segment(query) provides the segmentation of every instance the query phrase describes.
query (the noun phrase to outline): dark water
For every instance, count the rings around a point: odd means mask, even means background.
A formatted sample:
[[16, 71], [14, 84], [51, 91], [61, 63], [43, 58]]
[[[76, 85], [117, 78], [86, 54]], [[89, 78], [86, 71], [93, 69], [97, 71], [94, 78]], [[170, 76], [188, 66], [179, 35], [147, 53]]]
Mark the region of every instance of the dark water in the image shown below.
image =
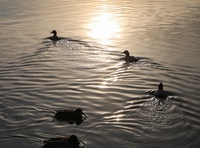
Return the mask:
[[[200, 35], [200, 0], [153, 1], [149, 0], [143, 1], [136, 0], [112, 1], [84, 1], [62, 0], [58, 1], [48, 0], [39, 1], [15, 0], [0, 0], [0, 25], [1, 29], [0, 40], [0, 116], [0, 146], [7, 148], [40, 148], [43, 144], [43, 140], [54, 137], [75, 134], [83, 143], [85, 148], [101, 148], [105, 147], [126, 148], [174, 148], [200, 148], [200, 97], [200, 70], [199, 65], [200, 45], [199, 41]], [[64, 122], [60, 122], [53, 119], [55, 110], [60, 109], [76, 108], [81, 107], [89, 117], [80, 125], [70, 125]], [[165, 90], [171, 91], [173, 95], [161, 102], [146, 92], [156, 90], [158, 82], [163, 82]], [[122, 53], [125, 49], [130, 51], [132, 55], [139, 57], [139, 62], [128, 64], [121, 60]], [[53, 29], [58, 30], [58, 35], [73, 40], [63, 40], [54, 45], [51, 41], [45, 40]]]

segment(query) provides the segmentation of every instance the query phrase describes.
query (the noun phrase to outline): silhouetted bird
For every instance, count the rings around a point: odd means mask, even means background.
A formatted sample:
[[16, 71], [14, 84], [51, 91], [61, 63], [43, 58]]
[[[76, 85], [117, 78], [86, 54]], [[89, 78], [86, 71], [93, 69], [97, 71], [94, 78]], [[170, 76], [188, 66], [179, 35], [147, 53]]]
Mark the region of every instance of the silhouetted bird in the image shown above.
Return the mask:
[[139, 60], [133, 56], [130, 56], [130, 54], [128, 50], [125, 50], [123, 53], [126, 55], [123, 59], [127, 62], [137, 62]]
[[53, 41], [54, 42], [56, 42], [63, 39], [67, 39], [63, 37], [58, 37], [57, 35], [57, 31], [55, 30], [51, 31], [53, 32], [49, 32], [53, 34], [53, 36], [45, 38], [48, 39], [49, 39]]
[[155, 91], [154, 96], [158, 98], [164, 98], [168, 96], [168, 93], [167, 92], [163, 90], [163, 85], [164, 84], [160, 83], [159, 82], [158, 89], [159, 90]]
[[83, 122], [84, 118], [86, 118], [86, 114], [84, 113], [83, 113], [82, 109], [78, 108], [77, 109], [73, 110], [75, 109], [71, 110], [61, 110], [57, 111], [54, 117], [55, 118], [58, 120], [65, 121], [70, 121], [71, 125], [72, 124], [75, 122], [77, 125]]
[[45, 140], [44, 142], [45, 146], [44, 144], [43, 148], [80, 148], [80, 143], [77, 137], [78, 136], [72, 135], [69, 137], [64, 137], [52, 138], [48, 140]]

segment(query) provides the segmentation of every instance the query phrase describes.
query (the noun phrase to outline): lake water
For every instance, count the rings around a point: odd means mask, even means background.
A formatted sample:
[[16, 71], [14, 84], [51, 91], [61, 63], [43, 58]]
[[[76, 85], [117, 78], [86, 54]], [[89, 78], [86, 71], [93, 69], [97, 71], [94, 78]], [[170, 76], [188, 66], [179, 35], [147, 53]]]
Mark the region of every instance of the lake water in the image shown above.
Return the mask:
[[[81, 0], [41, 0], [30, 1], [26, 0], [0, 0], [0, 26], [1, 30], [0, 41], [0, 146], [7, 148], [41, 148], [44, 140], [49, 138], [74, 134], [81, 140], [85, 148], [161, 148], [200, 148], [200, 139], [200, 63], [200, 0], [164, 0], [160, 1], [146, 0], [133, 0], [115, 1], [101, 0], [97, 1]], [[81, 108], [89, 117], [80, 125], [73, 125], [57, 121], [52, 118], [56, 110], [61, 109], [77, 108]], [[148, 92], [156, 90], [159, 82], [163, 82], [165, 90], [170, 91], [173, 95], [161, 102], [152, 96]], [[138, 62], [129, 64], [120, 59], [124, 50], [129, 50], [131, 54], [138, 58]], [[69, 38], [60, 41], [55, 44], [44, 38], [51, 36], [50, 32], [55, 29], [59, 36]]]

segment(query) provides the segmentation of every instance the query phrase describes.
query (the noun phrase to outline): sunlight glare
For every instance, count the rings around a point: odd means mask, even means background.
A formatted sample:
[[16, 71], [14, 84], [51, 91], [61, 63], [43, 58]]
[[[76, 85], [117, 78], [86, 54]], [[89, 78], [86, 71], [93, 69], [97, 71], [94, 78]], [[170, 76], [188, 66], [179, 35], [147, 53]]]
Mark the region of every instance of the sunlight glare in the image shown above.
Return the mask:
[[102, 12], [104, 13], [100, 13], [100, 15], [96, 17], [91, 19], [89, 26], [89, 28], [92, 30], [89, 32], [89, 36], [93, 38], [98, 39], [98, 40], [101, 44], [105, 45], [111, 42], [111, 40], [109, 39], [115, 38], [119, 38], [120, 36], [119, 32], [121, 31], [120, 28], [119, 24], [116, 20], [115, 16], [113, 14], [106, 12]]
[[118, 77], [116, 76], [111, 77], [113, 78], [108, 78], [104, 81], [99, 84], [101, 85], [98, 85], [98, 89], [99, 88], [103, 89], [108, 88], [109, 85], [113, 84], [113, 83], [118, 81]]

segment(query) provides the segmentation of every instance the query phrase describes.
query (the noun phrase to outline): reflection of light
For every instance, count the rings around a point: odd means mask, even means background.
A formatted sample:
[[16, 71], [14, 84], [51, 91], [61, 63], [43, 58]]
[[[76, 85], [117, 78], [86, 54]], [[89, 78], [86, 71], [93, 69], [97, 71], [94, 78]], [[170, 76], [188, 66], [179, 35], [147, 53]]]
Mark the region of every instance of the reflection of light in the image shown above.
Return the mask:
[[111, 77], [113, 78], [108, 78], [99, 85], [98, 84], [98, 88], [103, 88], [101, 89], [106, 88], [110, 85], [118, 80], [118, 77], [116, 76]]
[[102, 88], [107, 88], [107, 82], [105, 80], [104, 83], [103, 81], [101, 85], [98, 85], [98, 87], [104, 89]]
[[106, 44], [110, 41], [108, 39], [119, 37], [120, 28], [119, 23], [116, 22], [116, 20], [115, 16], [109, 13], [105, 12], [101, 13], [100, 14], [100, 15], [96, 17], [91, 19], [89, 26], [89, 29], [91, 29], [90, 33], [89, 31], [89, 36], [93, 38], [95, 38], [99, 40], [101, 44]]
[[120, 121], [120, 118], [116, 118], [116, 121]]

